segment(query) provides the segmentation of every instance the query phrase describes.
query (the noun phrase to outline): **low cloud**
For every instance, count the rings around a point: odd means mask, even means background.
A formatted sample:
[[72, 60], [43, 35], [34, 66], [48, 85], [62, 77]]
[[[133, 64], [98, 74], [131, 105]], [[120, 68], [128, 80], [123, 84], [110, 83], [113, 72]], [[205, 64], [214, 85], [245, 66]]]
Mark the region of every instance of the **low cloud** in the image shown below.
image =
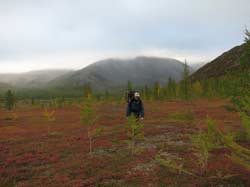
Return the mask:
[[135, 51], [129, 51], [123, 52], [125, 51], [105, 52], [101, 51], [97, 52], [89, 51], [77, 51], [65, 53], [60, 53], [48, 55], [36, 56], [31, 56], [28, 58], [24, 57], [20, 57], [16, 59], [9, 59], [5, 61], [2, 61], [0, 73], [8, 73], [27, 72], [32, 70], [53, 69], [73, 69], [75, 70], [83, 68], [99, 60], [110, 58], [119, 58], [123, 59], [130, 58], [134, 58], [138, 56], [149, 56], [166, 57], [170, 57], [184, 62], [186, 59], [189, 64], [200, 62], [208, 62], [214, 58], [210, 57], [215, 57], [219, 55], [222, 51], [216, 51], [208, 53], [195, 52], [187, 51], [171, 50], [151, 48], [152, 49], [147, 49]]
[[182, 60], [187, 59], [190, 63], [201, 61], [209, 61], [224, 51], [234, 46], [242, 43], [243, 33], [244, 26], [250, 24], [250, 0], [222, 0], [218, 1], [214, 0], [203, 0], [205, 1], [193, 0], [188, 1], [182, 0], [178, 1], [170, 0], [107, 0], [103, 1], [91, 0], [74, 1], [68, 0], [25, 0], [21, 1], [15, 0], [0, 0], [0, 72], [16, 72], [47, 68], [81, 68], [102, 58], [117, 57], [123, 58], [141, 55], [152, 56], [170, 57]]

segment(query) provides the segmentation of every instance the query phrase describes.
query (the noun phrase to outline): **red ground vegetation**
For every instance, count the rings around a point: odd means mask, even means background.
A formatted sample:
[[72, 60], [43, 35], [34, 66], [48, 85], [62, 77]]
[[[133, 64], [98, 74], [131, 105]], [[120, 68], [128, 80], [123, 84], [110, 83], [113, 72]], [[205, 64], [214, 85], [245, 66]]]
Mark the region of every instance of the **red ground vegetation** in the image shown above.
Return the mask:
[[[124, 142], [127, 138], [124, 126], [126, 122], [125, 113], [125, 104], [108, 103], [98, 105], [98, 111], [99, 119], [97, 125], [104, 127], [104, 132], [95, 140], [93, 154], [89, 156], [86, 130], [80, 121], [80, 112], [78, 107], [67, 107], [56, 109], [56, 121], [48, 122], [43, 116], [43, 109], [23, 107], [16, 109], [17, 119], [13, 120], [6, 120], [7, 111], [0, 110], [0, 187], [8, 187], [12, 186], [23, 187], [45, 186], [66, 187], [73, 186], [77, 187], [92, 186], [188, 186], [247, 186], [249, 173], [242, 168], [237, 166], [227, 159], [225, 155], [229, 151], [221, 149], [212, 151], [205, 177], [195, 177], [172, 171], [157, 164], [154, 158], [161, 151], [166, 151], [183, 159], [184, 166], [191, 171], [197, 170], [196, 161], [190, 142], [190, 135], [194, 134], [205, 127], [204, 119], [208, 116], [216, 120], [221, 129], [239, 129], [240, 121], [238, 114], [224, 110], [223, 105], [228, 104], [225, 100], [201, 100], [190, 102], [145, 102], [146, 117], [144, 121], [145, 127], [145, 141], [139, 142], [141, 149], [133, 158], [128, 155], [127, 146]], [[177, 112], [193, 115], [193, 120], [186, 120], [182, 121], [169, 119], [168, 115]], [[51, 134], [46, 130], [49, 124], [51, 128]], [[234, 175], [228, 179], [222, 179], [227, 175]], [[221, 178], [217, 177], [220, 173]]]

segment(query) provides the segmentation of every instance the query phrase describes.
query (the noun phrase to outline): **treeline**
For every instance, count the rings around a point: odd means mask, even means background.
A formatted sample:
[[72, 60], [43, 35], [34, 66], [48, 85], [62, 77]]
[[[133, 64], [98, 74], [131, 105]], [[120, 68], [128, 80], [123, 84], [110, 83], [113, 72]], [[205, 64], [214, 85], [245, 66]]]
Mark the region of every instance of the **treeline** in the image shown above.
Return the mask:
[[[187, 100], [206, 97], [207, 98], [223, 98], [233, 96], [240, 96], [249, 95], [250, 91], [250, 33], [246, 28], [245, 33], [245, 40], [244, 49], [238, 61], [240, 68], [235, 71], [227, 72], [224, 76], [199, 80], [191, 80], [186, 63], [185, 62], [182, 80], [178, 83], [170, 78], [167, 84], [161, 86], [157, 81], [151, 89], [146, 85], [141, 91], [142, 95], [144, 99], [183, 99]], [[131, 83], [128, 83], [128, 89], [131, 88]]]
[[40, 90], [28, 90], [24, 92], [18, 92], [8, 91], [0, 96], [0, 103], [4, 104], [6, 101], [9, 94], [13, 95], [15, 101], [21, 101], [24, 103], [34, 105], [38, 104], [43, 105], [43, 103], [56, 106], [61, 106], [65, 104], [75, 103], [83, 98], [88, 98], [92, 97], [96, 100], [103, 101], [125, 101], [127, 91], [132, 90], [139, 91], [143, 100], [190, 100], [202, 98], [226, 98], [232, 96], [239, 96], [246, 95], [250, 93], [250, 73], [247, 71], [243, 71], [240, 73], [229, 73], [223, 77], [206, 79], [205, 80], [191, 81], [189, 74], [186, 68], [188, 66], [184, 64], [183, 81], [177, 82], [170, 78], [166, 84], [160, 84], [159, 82], [155, 82], [155, 84], [150, 86], [146, 85], [143, 87], [139, 87], [133, 86], [132, 82], [128, 81], [127, 88], [124, 88], [123, 91], [111, 92], [114, 90], [108, 90], [102, 93], [95, 93], [89, 83], [82, 88], [77, 90], [71, 90], [67, 91], [63, 90], [52, 91]]
[[142, 89], [140, 90], [143, 98], [147, 100], [180, 100], [178, 99], [185, 100], [189, 100], [201, 98], [226, 98], [232, 96], [240, 96], [245, 95], [250, 93], [250, 74], [246, 72], [242, 72], [241, 74], [233, 74], [229, 75], [229, 74], [219, 78], [211, 78], [203, 80], [193, 81], [188, 79], [184, 80], [179, 83], [175, 82], [174, 80], [170, 79], [166, 85], [160, 85], [157, 81], [154, 86], [149, 88], [147, 85]]

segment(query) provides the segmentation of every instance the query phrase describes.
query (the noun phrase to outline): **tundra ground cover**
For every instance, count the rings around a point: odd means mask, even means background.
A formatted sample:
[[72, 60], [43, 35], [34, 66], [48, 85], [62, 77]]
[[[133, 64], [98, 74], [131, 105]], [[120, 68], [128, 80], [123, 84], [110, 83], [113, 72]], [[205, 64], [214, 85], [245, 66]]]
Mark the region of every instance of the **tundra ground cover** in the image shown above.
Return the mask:
[[[94, 148], [93, 153], [89, 155], [89, 144], [87, 132], [87, 127], [82, 124], [79, 107], [69, 106], [55, 109], [55, 120], [51, 121], [46, 120], [43, 115], [44, 110], [37, 107], [26, 107], [18, 108], [14, 111], [18, 118], [11, 120], [6, 120], [9, 111], [0, 110], [0, 187], [31, 187], [35, 186], [64, 187], [73, 186], [77, 187], [88, 186], [168, 186], [172, 187], [181, 186], [225, 186], [229, 187], [238, 186], [250, 186], [249, 171], [233, 163], [227, 156], [231, 152], [224, 148], [215, 149], [210, 151], [205, 170], [200, 171], [197, 154], [192, 143], [191, 136], [199, 133], [205, 129], [207, 116], [216, 120], [220, 129], [225, 130], [229, 129], [235, 131], [240, 129], [240, 116], [235, 112], [226, 110], [224, 106], [229, 103], [225, 100], [198, 100], [190, 102], [157, 102], [145, 102], [146, 116], [144, 122], [144, 140], [137, 142], [140, 149], [133, 157], [129, 156], [130, 152], [126, 143], [127, 138], [125, 111], [125, 104], [111, 103], [100, 103], [97, 108], [98, 118], [96, 125], [102, 127], [102, 132], [93, 143]], [[159, 157], [166, 157], [169, 168], [159, 162]], [[180, 170], [184, 169], [196, 175], [190, 175]], [[48, 125], [53, 133], [48, 135]]]

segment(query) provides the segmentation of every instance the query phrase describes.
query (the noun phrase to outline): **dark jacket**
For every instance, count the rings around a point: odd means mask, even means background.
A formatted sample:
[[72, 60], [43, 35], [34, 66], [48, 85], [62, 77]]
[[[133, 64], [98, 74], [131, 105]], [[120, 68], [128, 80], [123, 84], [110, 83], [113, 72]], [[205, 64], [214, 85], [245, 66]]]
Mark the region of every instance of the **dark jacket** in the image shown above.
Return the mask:
[[137, 99], [133, 99], [128, 103], [127, 110], [127, 117], [131, 115], [132, 114], [133, 114], [137, 117], [144, 117], [144, 107], [142, 101], [140, 99], [136, 100]]

